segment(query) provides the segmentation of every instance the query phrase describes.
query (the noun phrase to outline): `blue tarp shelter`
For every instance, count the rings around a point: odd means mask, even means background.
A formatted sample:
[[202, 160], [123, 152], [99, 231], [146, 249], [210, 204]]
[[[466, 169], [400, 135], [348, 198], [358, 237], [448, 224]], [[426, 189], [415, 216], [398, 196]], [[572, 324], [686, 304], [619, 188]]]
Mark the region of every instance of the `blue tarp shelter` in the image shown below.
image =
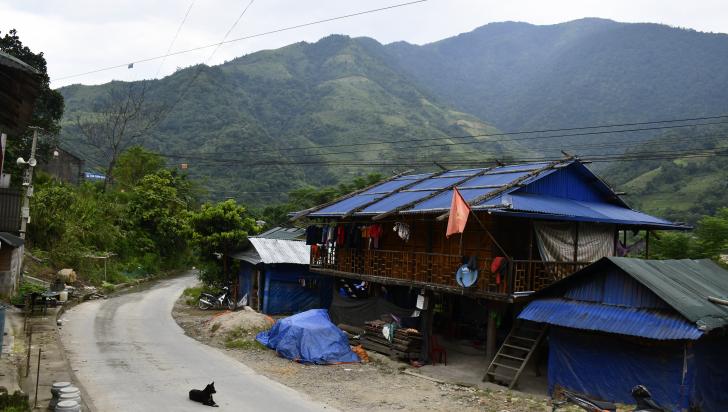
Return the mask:
[[347, 336], [330, 321], [327, 311], [323, 309], [313, 309], [277, 321], [269, 331], [260, 332], [256, 337], [259, 342], [286, 358], [304, 363], [325, 364], [351, 363], [360, 361], [358, 357], [350, 348]]
[[604, 400], [626, 403], [633, 402], [629, 392], [637, 383], [647, 386], [659, 404], [670, 411], [685, 411], [694, 408], [701, 411], [725, 411], [728, 399], [728, 307], [717, 302], [728, 297], [728, 272], [709, 260], [648, 260], [610, 257], [604, 258], [571, 276], [536, 293], [535, 300], [525, 307], [518, 318], [550, 324], [548, 370], [549, 392], [557, 385]]
[[249, 238], [250, 244], [246, 249], [232, 255], [234, 259], [240, 260], [240, 269], [238, 273], [238, 300], [247, 297], [247, 303], [263, 313], [272, 315], [297, 313], [315, 308], [328, 308], [331, 302], [333, 281], [330, 277], [309, 272], [309, 247], [296, 238], [304, 233], [302, 229], [287, 229], [277, 228], [258, 236]]

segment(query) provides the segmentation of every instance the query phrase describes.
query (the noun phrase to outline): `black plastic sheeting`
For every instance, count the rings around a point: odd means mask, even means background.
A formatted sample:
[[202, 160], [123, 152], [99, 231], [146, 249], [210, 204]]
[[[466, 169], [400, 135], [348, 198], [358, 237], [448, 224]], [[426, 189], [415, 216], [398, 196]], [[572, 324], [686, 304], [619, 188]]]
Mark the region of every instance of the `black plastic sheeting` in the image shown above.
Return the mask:
[[329, 310], [329, 314], [334, 325], [345, 324], [355, 326], [363, 327], [366, 321], [376, 320], [381, 318], [384, 315], [394, 315], [400, 318], [406, 318], [411, 316], [414, 310], [402, 308], [380, 297], [376, 297], [364, 299], [356, 299], [343, 297], [335, 293]]

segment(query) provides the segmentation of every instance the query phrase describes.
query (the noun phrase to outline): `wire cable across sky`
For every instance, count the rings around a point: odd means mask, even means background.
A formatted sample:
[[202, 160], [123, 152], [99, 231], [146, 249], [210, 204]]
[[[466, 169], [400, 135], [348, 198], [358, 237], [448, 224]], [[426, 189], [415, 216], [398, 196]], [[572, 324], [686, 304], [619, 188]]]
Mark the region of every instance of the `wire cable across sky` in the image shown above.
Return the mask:
[[367, 10], [309, 22], [254, 34], [192, 48], [173, 52], [162, 55], [131, 61], [116, 65], [96, 69], [80, 73], [53, 78], [52, 81], [57, 81], [75, 78], [105, 71], [121, 68], [126, 68], [130, 65], [149, 62], [169, 57], [188, 53], [214, 47], [219, 47], [224, 44], [233, 43], [274, 34], [298, 29], [315, 25], [384, 11], [426, 2], [429, 0], [416, 0], [373, 9]]

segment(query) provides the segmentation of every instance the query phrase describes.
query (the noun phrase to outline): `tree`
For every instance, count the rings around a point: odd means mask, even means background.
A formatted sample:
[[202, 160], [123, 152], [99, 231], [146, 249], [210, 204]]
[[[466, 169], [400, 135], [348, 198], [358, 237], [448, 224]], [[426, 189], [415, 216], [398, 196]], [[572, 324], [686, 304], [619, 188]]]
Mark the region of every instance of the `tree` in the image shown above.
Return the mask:
[[76, 125], [83, 138], [83, 143], [95, 150], [100, 157], [108, 162], [104, 184], [104, 192], [113, 181], [113, 173], [120, 154], [129, 148], [139, 143], [142, 137], [161, 120], [163, 112], [161, 108], [153, 106], [145, 102], [147, 87], [146, 82], [136, 83], [119, 83], [110, 86], [107, 94], [99, 99], [93, 113], [83, 116], [77, 116]]
[[136, 185], [145, 175], [153, 174], [164, 168], [164, 160], [159, 154], [147, 150], [140, 146], [133, 146], [121, 154], [118, 159], [114, 172], [115, 180], [124, 188], [130, 188]]
[[[50, 81], [47, 71], [47, 66], [43, 52], [35, 53], [20, 41], [17, 31], [13, 29], [0, 38], [0, 50], [17, 58], [36, 69], [40, 74], [41, 86], [39, 95], [36, 99], [30, 125], [42, 128], [44, 133], [53, 137], [53, 139], [44, 139], [39, 142], [38, 157], [45, 158], [51, 147], [56, 145], [55, 139], [61, 128], [60, 122], [64, 111], [64, 99], [60, 93], [50, 88]], [[28, 157], [33, 132], [27, 129], [21, 136], [12, 136], [8, 139], [7, 158], [12, 159], [23, 156]], [[14, 162], [6, 162], [6, 167], [15, 168]]]
[[129, 229], [137, 233], [141, 244], [146, 245], [147, 250], [141, 251], [155, 254], [173, 261], [187, 247], [188, 241], [192, 234], [189, 222], [189, 214], [188, 205], [179, 195], [178, 187], [180, 183], [178, 177], [168, 170], [164, 169], [152, 174], [145, 175], [132, 190], [128, 201]]
[[[255, 219], [249, 214], [244, 206], [237, 204], [233, 199], [213, 204], [204, 204], [199, 212], [192, 214], [191, 223], [194, 233], [193, 238], [207, 271], [205, 279], [210, 283], [224, 279], [228, 280], [228, 261], [230, 254], [243, 247], [247, 240], [248, 236], [257, 233], [259, 229], [256, 224]], [[218, 260], [222, 260], [222, 271], [220, 271]]]

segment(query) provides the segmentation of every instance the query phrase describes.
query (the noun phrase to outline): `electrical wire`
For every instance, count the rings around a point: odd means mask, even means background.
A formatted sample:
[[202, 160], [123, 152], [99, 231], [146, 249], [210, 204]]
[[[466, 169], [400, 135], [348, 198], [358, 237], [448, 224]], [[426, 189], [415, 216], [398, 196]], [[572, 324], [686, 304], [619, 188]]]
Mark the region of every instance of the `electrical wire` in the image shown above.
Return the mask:
[[166, 58], [169, 54], [180, 33], [182, 28], [187, 20], [191, 10], [194, 6], [195, 0], [192, 1], [187, 9], [185, 14], [174, 35], [164, 56], [163, 56], [161, 61], [154, 76], [156, 78], [161, 70], [166, 60]]
[[[315, 25], [379, 12], [426, 2], [429, 0], [416, 0], [379, 8], [366, 10], [324, 19], [309, 22], [281, 28], [259, 33], [241, 37], [224, 41], [222, 44], [227, 44], [251, 39], [298, 29]], [[157, 60], [171, 56], [174, 56], [205, 49], [213, 47], [219, 47], [220, 43], [214, 43], [206, 45], [147, 58], [137, 60], [121, 64], [101, 68], [85, 72], [53, 78], [53, 81], [57, 81], [84, 76], [114, 69], [126, 67], [131, 64], [144, 63]]]

